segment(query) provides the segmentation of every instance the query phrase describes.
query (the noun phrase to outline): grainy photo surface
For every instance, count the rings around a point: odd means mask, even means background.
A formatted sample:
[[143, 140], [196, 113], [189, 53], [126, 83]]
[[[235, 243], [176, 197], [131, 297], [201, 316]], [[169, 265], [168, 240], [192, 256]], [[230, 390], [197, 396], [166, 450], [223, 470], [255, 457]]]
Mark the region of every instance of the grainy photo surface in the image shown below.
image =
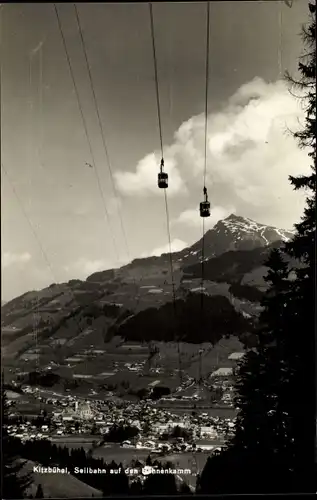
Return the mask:
[[305, 0], [288, 1], [253, 1], [132, 3], [3, 3], [0, 7], [1, 35], [1, 224], [2, 470], [3, 482], [2, 499], [128, 496], [315, 492], [315, 365], [316, 95], [316, 3]]

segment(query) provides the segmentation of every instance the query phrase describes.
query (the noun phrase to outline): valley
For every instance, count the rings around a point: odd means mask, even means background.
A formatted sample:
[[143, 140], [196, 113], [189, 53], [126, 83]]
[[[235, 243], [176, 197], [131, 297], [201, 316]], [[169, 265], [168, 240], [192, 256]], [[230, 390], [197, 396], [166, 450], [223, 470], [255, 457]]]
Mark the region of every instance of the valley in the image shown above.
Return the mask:
[[[145, 460], [149, 455], [196, 468], [188, 482], [194, 487], [197, 472], [201, 471], [209, 454], [224, 445], [226, 437], [232, 433], [237, 412], [234, 402], [234, 378], [238, 363], [247, 349], [256, 345], [255, 327], [261, 307], [260, 302], [266, 287], [264, 278], [266, 271], [265, 263], [271, 248], [282, 245], [291, 235], [287, 232], [263, 226], [244, 218], [232, 215], [206, 233], [206, 253], [204, 265], [204, 281], [202, 285], [200, 242], [172, 255], [174, 271], [175, 301], [169, 271], [169, 255], [135, 260], [121, 268], [94, 273], [84, 281], [72, 280], [67, 283], [53, 284], [43, 290], [28, 292], [2, 306], [1, 325], [4, 377], [10, 403], [10, 433], [21, 438], [23, 442], [45, 439], [71, 449], [82, 447], [98, 458], [118, 461], [129, 467], [134, 460]], [[119, 425], [121, 434], [111, 436]]]

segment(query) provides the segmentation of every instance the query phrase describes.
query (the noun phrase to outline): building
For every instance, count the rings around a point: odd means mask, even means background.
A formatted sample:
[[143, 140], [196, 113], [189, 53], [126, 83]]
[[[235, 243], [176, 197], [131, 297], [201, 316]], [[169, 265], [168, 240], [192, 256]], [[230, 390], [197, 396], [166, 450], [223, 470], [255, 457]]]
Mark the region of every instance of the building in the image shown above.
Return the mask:
[[74, 421], [73, 420], [73, 416], [69, 415], [63, 415], [62, 420], [65, 422], [69, 421], [68, 422]]
[[243, 357], [245, 353], [241, 352], [235, 352], [231, 354], [228, 357], [229, 360], [239, 360]]
[[214, 428], [215, 427], [209, 426], [201, 426], [200, 430], [202, 437], [205, 436], [210, 438], [211, 437], [217, 437], [217, 434]]
[[199, 444], [198, 443], [197, 448], [199, 448], [204, 451], [212, 451], [216, 448], [215, 445], [213, 445], [209, 443], [210, 444]]
[[94, 412], [91, 410], [89, 402], [85, 403], [81, 403], [83, 404], [77, 406], [77, 410], [79, 414], [81, 419], [90, 419], [94, 416]]
[[153, 424], [153, 430], [154, 430], [159, 433], [163, 433], [168, 431], [170, 427], [170, 425], [169, 424], [155, 423], [157, 424]]
[[231, 376], [233, 372], [232, 368], [224, 367], [220, 368], [219, 367], [216, 371], [211, 374], [211, 377], [220, 376]]

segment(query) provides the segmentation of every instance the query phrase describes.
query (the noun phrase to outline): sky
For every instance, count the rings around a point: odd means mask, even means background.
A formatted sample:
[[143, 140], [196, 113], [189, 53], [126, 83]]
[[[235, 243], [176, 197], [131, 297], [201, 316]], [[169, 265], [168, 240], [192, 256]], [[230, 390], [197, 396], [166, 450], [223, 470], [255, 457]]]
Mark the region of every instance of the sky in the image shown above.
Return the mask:
[[[157, 189], [157, 176], [161, 156], [156, 101], [153, 58], [148, 3], [77, 4], [108, 155], [107, 162], [73, 4], [57, 4], [91, 147], [88, 143], [53, 4], [1, 4], [1, 163], [2, 300], [8, 300], [25, 292], [72, 279], [84, 279], [95, 271], [119, 266], [137, 257], [159, 254], [169, 249], [163, 189]], [[212, 208], [207, 229], [231, 213], [251, 218], [261, 223], [289, 229], [299, 220], [304, 206], [304, 194], [293, 192], [287, 175], [305, 173], [310, 168], [307, 153], [300, 150], [290, 133], [303, 123], [304, 112], [299, 101], [290, 94], [282, 78], [286, 69], [295, 75], [303, 46], [299, 35], [301, 26], [308, 18], [307, 0], [295, 0], [291, 9], [282, 2], [211, 2], [207, 138], [207, 168], [206, 183]], [[201, 238], [201, 220], [198, 212], [203, 186], [205, 123], [206, 3], [166, 3], [154, 4], [153, 9], [165, 166], [169, 176], [168, 200], [172, 250], [180, 250]]]

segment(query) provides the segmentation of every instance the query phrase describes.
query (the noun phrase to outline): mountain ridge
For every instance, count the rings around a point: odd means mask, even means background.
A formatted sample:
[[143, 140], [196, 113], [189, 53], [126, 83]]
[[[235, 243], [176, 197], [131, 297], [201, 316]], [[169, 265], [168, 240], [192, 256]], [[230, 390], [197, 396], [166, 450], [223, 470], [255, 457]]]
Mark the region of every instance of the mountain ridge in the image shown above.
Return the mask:
[[[214, 227], [206, 232], [204, 236], [204, 255], [205, 259], [218, 256], [221, 254], [231, 250], [251, 250], [255, 248], [268, 246], [276, 241], [281, 241], [285, 242], [292, 238], [293, 232], [271, 226], [260, 224], [250, 219], [232, 214], [231, 213], [228, 217], [217, 222]], [[201, 258], [202, 238], [190, 247], [191, 251], [191, 255], [196, 251], [195, 255]]]
[[[292, 238], [294, 233], [290, 230], [280, 229], [275, 227], [257, 223], [251, 219], [237, 215], [232, 213], [224, 219], [217, 222], [214, 227], [210, 229], [205, 233], [204, 240], [204, 258], [207, 259], [214, 257], [231, 250], [251, 250], [255, 248], [268, 246], [277, 241], [281, 241], [285, 242]], [[100, 280], [103, 281], [120, 275], [120, 270], [128, 271], [140, 265], [153, 266], [165, 265], [169, 272], [170, 260], [169, 253], [164, 253], [159, 256], [152, 256], [134, 259], [129, 263], [118, 269], [113, 269], [95, 272], [86, 278], [86, 281], [92, 282]], [[202, 247], [202, 238], [180, 251], [172, 252], [173, 263], [177, 268], [181, 267], [179, 263], [182, 259], [182, 265], [187, 266], [201, 259]]]
[[[201, 289], [201, 240], [182, 250], [172, 254], [174, 277], [174, 283], [170, 280], [170, 255], [165, 253], [160, 256], [136, 259], [118, 269], [110, 269], [91, 274], [85, 281], [73, 279], [67, 283], [53, 284], [39, 291], [27, 292], [2, 306], [2, 340], [7, 358], [15, 359], [31, 348], [34, 343], [34, 314], [39, 316], [38, 338], [55, 353], [55, 347], [61, 338], [65, 343], [63, 349], [68, 356], [77, 352], [79, 347], [92, 344], [100, 347], [107, 336], [107, 332], [115, 322], [120, 331], [120, 324], [146, 310], [160, 309], [172, 302], [174, 285], [177, 299], [185, 301], [194, 294], [204, 292], [211, 297], [220, 295], [227, 300], [225, 307], [228, 312], [231, 306], [241, 315], [249, 319], [258, 315], [259, 309], [259, 301], [266, 287], [263, 277], [266, 272], [264, 264], [272, 247], [281, 245], [292, 236], [291, 232], [257, 223], [249, 219], [232, 214], [207, 231], [205, 237], [205, 274], [204, 290]], [[149, 312], [146, 316], [149, 325]], [[141, 325], [142, 321], [135, 323]]]

